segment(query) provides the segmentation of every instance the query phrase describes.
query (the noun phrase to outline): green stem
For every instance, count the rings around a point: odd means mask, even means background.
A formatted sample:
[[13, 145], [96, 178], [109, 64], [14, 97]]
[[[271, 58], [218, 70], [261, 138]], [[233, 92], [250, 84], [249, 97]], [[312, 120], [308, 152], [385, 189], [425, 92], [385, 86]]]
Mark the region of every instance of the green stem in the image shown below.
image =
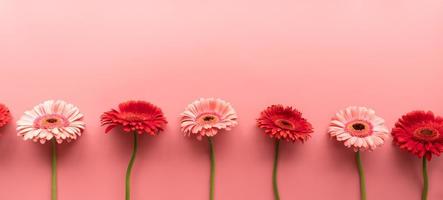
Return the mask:
[[275, 143], [275, 153], [273, 169], [273, 183], [274, 199], [276, 200], [280, 200], [280, 197], [278, 189], [277, 176], [278, 159], [279, 157], [279, 146], [280, 140], [276, 140]]
[[57, 200], [57, 163], [57, 143], [55, 139], [53, 139], [52, 142], [52, 171], [51, 176], [52, 174], [51, 187], [51, 199], [53, 200]]
[[131, 157], [127, 170], [126, 175], [126, 183], [125, 198], [126, 200], [130, 200], [130, 182], [131, 174], [132, 170], [136, 155], [138, 146], [138, 133], [135, 132], [134, 135], [133, 151]]
[[214, 200], [214, 190], [215, 172], [215, 158], [213, 144], [211, 137], [208, 137], [210, 152], [210, 189], [209, 198], [210, 200]]
[[427, 164], [427, 162], [426, 157], [423, 157], [423, 167], [422, 171], [423, 175], [423, 181], [424, 181], [423, 185], [422, 196], [422, 200], [427, 200], [428, 194], [429, 185], [428, 178], [427, 167], [428, 169]]
[[358, 168], [359, 175], [360, 179], [360, 192], [361, 200], [366, 200], [366, 193], [365, 178], [362, 164], [361, 160], [360, 151], [357, 151], [356, 154], [356, 160]]

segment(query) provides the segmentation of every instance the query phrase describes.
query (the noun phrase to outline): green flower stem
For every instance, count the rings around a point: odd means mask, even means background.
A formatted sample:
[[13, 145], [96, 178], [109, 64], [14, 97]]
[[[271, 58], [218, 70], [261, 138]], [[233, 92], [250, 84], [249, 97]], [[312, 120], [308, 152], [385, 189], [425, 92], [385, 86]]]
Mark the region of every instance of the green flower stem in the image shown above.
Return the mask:
[[126, 176], [126, 183], [125, 194], [125, 198], [126, 200], [130, 200], [130, 181], [132, 170], [136, 155], [138, 146], [138, 133], [134, 132], [136, 133], [133, 133], [134, 137], [133, 150], [129, 164], [127, 169]]
[[280, 197], [278, 189], [277, 176], [278, 159], [279, 157], [279, 148], [280, 140], [277, 139], [275, 142], [275, 153], [273, 169], [273, 185], [274, 199], [276, 200], [280, 200]]
[[55, 139], [53, 139], [52, 142], [52, 162], [51, 179], [51, 199], [53, 200], [57, 200], [57, 163], [57, 143]]
[[209, 198], [210, 200], [214, 200], [214, 190], [215, 172], [215, 156], [214, 152], [213, 143], [211, 137], [208, 137], [210, 152], [210, 187]]
[[429, 185], [428, 178], [427, 167], [428, 169], [427, 164], [427, 162], [426, 157], [423, 157], [423, 161], [422, 165], [423, 169], [422, 168], [423, 172], [422, 170], [423, 176], [423, 181], [424, 181], [423, 185], [422, 196], [422, 200], [427, 200], [428, 194]]
[[360, 151], [357, 151], [356, 154], [356, 160], [359, 174], [360, 180], [360, 192], [361, 200], [366, 200], [366, 193], [365, 178], [362, 164], [361, 160]]

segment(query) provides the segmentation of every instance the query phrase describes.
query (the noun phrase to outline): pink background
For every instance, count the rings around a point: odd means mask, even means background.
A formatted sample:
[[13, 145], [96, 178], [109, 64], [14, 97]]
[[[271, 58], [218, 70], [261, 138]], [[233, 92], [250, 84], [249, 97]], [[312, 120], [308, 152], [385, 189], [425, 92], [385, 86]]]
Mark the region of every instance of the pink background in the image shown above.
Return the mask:
[[[169, 121], [167, 130], [157, 138], [143, 136], [133, 174], [133, 199], [148, 199], [165, 200], [182, 199], [207, 200], [209, 160], [206, 143], [184, 138], [179, 130], [178, 116], [187, 104], [199, 97], [221, 97], [231, 102], [238, 112], [240, 125], [231, 132], [219, 135], [215, 140], [217, 165], [216, 198], [224, 200], [272, 200], [271, 175], [273, 152], [272, 141], [254, 126], [260, 111], [270, 104], [280, 103], [298, 107], [316, 128], [313, 138], [304, 144], [282, 143], [279, 180], [282, 199], [334, 199], [353, 200], [358, 198], [358, 178], [352, 152], [327, 137], [326, 130], [330, 117], [337, 111], [349, 105], [365, 105], [376, 109], [387, 121], [389, 128], [405, 112], [415, 109], [429, 109], [443, 115], [443, 2], [439, 0], [378, 0], [372, 1], [350, 0], [301, 0], [297, 1], [261, 0], [252, 1], [242, 0], [207, 1], [200, 0], [172, 1], [70, 1], [48, 0], [35, 1], [3, 0], [0, 4], [0, 100], [11, 108], [15, 122], [25, 110], [47, 99], [63, 99], [77, 105], [86, 116], [87, 129], [81, 140], [59, 148], [59, 200], [97, 199], [121, 200], [124, 194], [124, 174], [131, 151], [131, 137], [115, 131], [107, 135], [99, 124], [99, 114], [127, 99], [142, 99], [150, 101], [162, 108]], [[14, 122], [1, 130], [0, 143], [0, 199], [17, 200], [45, 200], [50, 198], [50, 146], [24, 142], [16, 136]], [[383, 147], [373, 152], [363, 154], [369, 199], [419, 199], [421, 190], [421, 161], [393, 146], [390, 138]], [[443, 161], [436, 157], [430, 164], [430, 200], [442, 199]]]

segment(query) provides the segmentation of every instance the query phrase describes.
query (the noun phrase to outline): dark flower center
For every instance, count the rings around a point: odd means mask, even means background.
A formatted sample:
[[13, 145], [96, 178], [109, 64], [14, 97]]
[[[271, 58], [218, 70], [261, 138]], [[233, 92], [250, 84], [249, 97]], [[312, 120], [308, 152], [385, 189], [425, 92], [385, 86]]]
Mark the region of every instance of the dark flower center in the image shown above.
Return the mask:
[[439, 138], [440, 134], [438, 130], [432, 128], [426, 127], [422, 128], [420, 128], [414, 131], [414, 134], [413, 134], [415, 138], [426, 141], [432, 141], [438, 138]]
[[430, 136], [433, 135], [433, 131], [429, 129], [424, 129], [420, 131], [421, 134]]
[[295, 127], [293, 123], [288, 120], [284, 119], [276, 119], [274, 123], [279, 127], [283, 129], [293, 130]]
[[361, 131], [365, 129], [366, 127], [364, 124], [360, 123], [356, 123], [352, 125], [353, 129], [358, 130], [356, 131]]
[[220, 120], [220, 119], [217, 115], [212, 113], [207, 113], [209, 114], [204, 114], [198, 117], [197, 120], [200, 124], [215, 124], [219, 122]]
[[215, 119], [215, 117], [213, 116], [205, 116], [203, 119], [203, 120], [209, 122], [207, 121], [211, 121]]
[[361, 137], [366, 137], [372, 134], [373, 132], [371, 124], [365, 121], [361, 120], [350, 121], [346, 126], [346, 131], [352, 135], [352, 136]]
[[58, 119], [53, 118], [50, 118], [46, 119], [46, 122], [49, 123], [57, 123], [58, 121]]
[[39, 118], [37, 118], [34, 122], [34, 126], [40, 128], [47, 129], [58, 128], [66, 126], [68, 122], [67, 123], [67, 119], [63, 116], [56, 114], [51, 114], [49, 115], [43, 116]]
[[281, 123], [286, 126], [290, 126], [292, 124], [284, 120], [282, 120]]

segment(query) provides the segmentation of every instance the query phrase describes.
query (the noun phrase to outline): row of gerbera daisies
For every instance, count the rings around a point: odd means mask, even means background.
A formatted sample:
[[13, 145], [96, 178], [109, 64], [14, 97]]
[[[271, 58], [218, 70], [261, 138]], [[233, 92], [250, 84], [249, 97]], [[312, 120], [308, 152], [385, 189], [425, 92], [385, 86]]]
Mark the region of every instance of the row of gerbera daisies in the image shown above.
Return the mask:
[[[56, 145], [75, 140], [81, 135], [85, 127], [83, 115], [77, 107], [72, 104], [59, 100], [48, 100], [25, 112], [23, 116], [17, 121], [17, 134], [27, 140], [31, 140], [44, 144], [50, 140], [52, 144], [52, 199], [57, 199], [56, 168]], [[355, 151], [356, 161], [360, 178], [360, 187], [361, 199], [366, 199], [366, 190], [362, 164], [360, 158], [360, 151], [371, 151], [383, 145], [385, 141], [389, 136], [389, 131], [385, 124], [384, 119], [376, 115], [374, 110], [366, 107], [352, 106], [338, 112], [332, 119], [328, 131], [331, 136], [342, 143], [347, 147]], [[427, 199], [428, 186], [427, 163], [433, 156], [439, 156], [443, 149], [443, 118], [435, 115], [430, 111], [412, 111], [401, 117], [395, 125], [391, 132], [395, 144], [423, 159], [423, 175], [424, 181], [422, 195], [422, 199]], [[237, 113], [230, 103], [218, 98], [201, 98], [189, 104], [181, 115], [181, 130], [187, 136], [195, 136], [198, 140], [207, 139], [209, 146], [211, 166], [209, 200], [214, 198], [215, 159], [212, 138], [222, 131], [228, 131], [237, 124]], [[136, 155], [138, 143], [138, 135], [145, 134], [154, 136], [163, 131], [167, 123], [165, 116], [160, 108], [146, 101], [131, 101], [119, 103], [118, 108], [105, 112], [101, 117], [102, 126], [106, 126], [105, 133], [116, 127], [127, 133], [132, 133], [134, 141], [133, 150], [126, 174], [126, 199], [130, 199], [130, 176]], [[277, 184], [277, 168], [279, 149], [279, 144], [281, 140], [292, 142], [299, 141], [303, 143], [308, 140], [313, 132], [313, 128], [306, 118], [302, 118], [302, 113], [293, 107], [280, 105], [272, 105], [263, 110], [257, 120], [257, 126], [263, 129], [266, 134], [275, 140], [275, 154], [273, 174], [273, 181], [274, 199], [280, 199]], [[0, 103], [0, 127], [5, 126], [11, 119], [9, 109]]]

